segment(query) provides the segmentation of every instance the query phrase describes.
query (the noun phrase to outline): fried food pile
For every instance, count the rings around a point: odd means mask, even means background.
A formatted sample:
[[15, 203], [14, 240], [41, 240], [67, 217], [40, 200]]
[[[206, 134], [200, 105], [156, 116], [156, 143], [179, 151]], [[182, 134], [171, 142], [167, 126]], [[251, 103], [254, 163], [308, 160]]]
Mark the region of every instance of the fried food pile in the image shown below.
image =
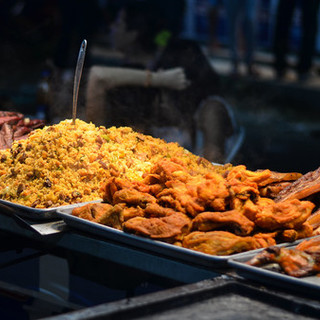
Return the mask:
[[245, 251], [267, 247], [282, 242], [292, 241], [313, 235], [314, 229], [312, 224], [308, 222], [315, 207], [313, 202], [294, 198], [275, 201], [273, 197], [295, 181], [302, 178], [301, 173], [279, 173], [268, 170], [250, 171], [243, 165], [231, 167], [222, 172], [209, 171], [205, 174], [196, 173], [182, 163], [179, 159], [172, 158], [159, 160], [144, 177], [141, 181], [130, 180], [125, 178], [113, 177], [106, 180], [101, 189], [104, 203], [86, 205], [73, 210], [73, 215], [122, 230], [126, 232], [170, 243], [187, 248], [213, 255], [228, 255]]
[[281, 271], [288, 275], [295, 277], [302, 277], [311, 275], [316, 274], [320, 272], [320, 237], [316, 237], [308, 240], [305, 240], [299, 244], [296, 248], [289, 248], [272, 246], [266, 249], [259, 253], [246, 263], [253, 266], [263, 266], [272, 263], [276, 263], [280, 267]]

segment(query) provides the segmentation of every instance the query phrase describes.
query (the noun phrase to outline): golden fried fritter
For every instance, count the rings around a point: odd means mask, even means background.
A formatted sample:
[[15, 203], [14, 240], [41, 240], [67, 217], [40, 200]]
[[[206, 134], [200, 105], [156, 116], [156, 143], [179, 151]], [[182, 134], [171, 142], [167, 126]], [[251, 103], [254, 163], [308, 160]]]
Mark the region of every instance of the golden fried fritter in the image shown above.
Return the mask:
[[202, 252], [208, 254], [221, 256], [224, 255], [228, 255], [241, 252], [255, 249], [256, 245], [253, 237], [243, 237], [235, 235], [232, 233], [224, 231], [211, 231], [207, 232], [195, 231], [184, 237], [182, 245], [186, 248]]
[[256, 225], [264, 229], [272, 231], [279, 229], [297, 229], [301, 228], [302, 224], [307, 220], [311, 213], [315, 205], [308, 201], [300, 201], [296, 199], [292, 199], [284, 202], [276, 203], [264, 206], [260, 206], [257, 214], [254, 221]]
[[191, 223], [189, 218], [184, 214], [179, 212], [177, 212], [168, 216], [159, 218], [147, 218], [139, 217], [133, 218], [123, 223], [124, 231], [142, 236], [149, 237], [153, 239], [162, 240], [168, 242], [174, 242], [182, 239], [185, 234], [189, 233]]
[[217, 212], [203, 212], [199, 214], [194, 218], [192, 222], [192, 226], [194, 230], [205, 231], [210, 231], [223, 228], [226, 230], [231, 231], [237, 235], [249, 235], [253, 231], [255, 224], [247, 218], [240, 212], [236, 210], [229, 210], [231, 211]]
[[109, 204], [103, 203], [90, 203], [80, 207], [72, 209], [72, 215], [85, 219], [99, 223], [118, 229], [122, 230], [123, 216], [122, 214], [123, 210], [123, 206], [119, 205], [113, 206]]

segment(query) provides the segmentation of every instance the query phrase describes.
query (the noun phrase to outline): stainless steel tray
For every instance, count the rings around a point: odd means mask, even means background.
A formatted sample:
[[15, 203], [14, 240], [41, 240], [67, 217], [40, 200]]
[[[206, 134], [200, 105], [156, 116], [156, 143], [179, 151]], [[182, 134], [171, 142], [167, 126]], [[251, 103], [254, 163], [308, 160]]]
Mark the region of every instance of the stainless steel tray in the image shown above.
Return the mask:
[[[289, 288], [297, 291], [301, 291], [307, 293], [313, 293], [320, 294], [320, 277], [315, 275], [299, 278], [294, 277], [281, 273], [276, 270], [270, 270], [262, 267], [258, 267], [247, 265], [245, 262], [254, 257], [255, 253], [251, 253], [245, 257], [233, 257], [228, 260], [228, 265], [232, 268], [241, 276], [245, 278], [261, 282], [265, 284], [279, 286], [285, 288]], [[286, 246], [289, 248], [295, 248], [297, 245]]]
[[[48, 208], [43, 209], [35, 208], [30, 207], [19, 204], [4, 200], [0, 199], [0, 213], [11, 215], [17, 215], [26, 218], [37, 220], [47, 220], [58, 219], [56, 212], [58, 209], [67, 208], [72, 208], [83, 205], [90, 202], [85, 202], [81, 203], [68, 205], [64, 206]], [[90, 201], [93, 202], [98, 202], [102, 200], [98, 200], [96, 201]]]
[[[58, 208], [56, 214], [63, 219], [67, 225], [92, 235], [100, 236], [104, 239], [118, 242], [127, 245], [152, 252], [152, 253], [161, 254], [168, 257], [176, 259], [199, 266], [205, 267], [216, 268], [227, 266], [227, 261], [233, 257], [245, 257], [249, 255], [249, 252], [245, 252], [232, 255], [222, 256], [215, 256], [184, 248], [178, 246], [155, 240], [154, 240], [131, 234], [100, 224], [74, 216], [72, 214], [72, 208]], [[249, 251], [256, 253], [263, 249]]]

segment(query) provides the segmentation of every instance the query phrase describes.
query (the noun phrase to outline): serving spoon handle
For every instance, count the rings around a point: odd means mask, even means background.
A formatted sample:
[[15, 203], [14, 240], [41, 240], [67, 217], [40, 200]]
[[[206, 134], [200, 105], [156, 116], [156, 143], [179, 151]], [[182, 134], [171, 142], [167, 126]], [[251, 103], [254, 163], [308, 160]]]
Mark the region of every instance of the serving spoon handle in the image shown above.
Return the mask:
[[84, 39], [80, 47], [77, 63], [75, 71], [74, 81], [73, 94], [73, 106], [72, 119], [72, 123], [74, 126], [76, 117], [77, 111], [77, 106], [79, 87], [82, 73], [85, 57], [86, 50], [87, 46], [87, 41], [85, 40]]

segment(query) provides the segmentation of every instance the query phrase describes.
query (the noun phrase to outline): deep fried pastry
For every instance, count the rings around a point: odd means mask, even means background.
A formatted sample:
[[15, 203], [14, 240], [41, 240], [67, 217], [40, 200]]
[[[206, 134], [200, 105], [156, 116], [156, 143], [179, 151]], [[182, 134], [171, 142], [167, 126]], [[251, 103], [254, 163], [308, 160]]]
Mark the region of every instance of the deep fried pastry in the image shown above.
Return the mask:
[[224, 226], [225, 230], [232, 231], [237, 235], [249, 235], [253, 231], [254, 227], [254, 223], [247, 218], [240, 212], [236, 210], [229, 210], [231, 211], [217, 212], [203, 212], [199, 214], [193, 219], [192, 223], [192, 227], [194, 230], [205, 231], [210, 231], [222, 228]]
[[228, 255], [241, 252], [255, 249], [256, 247], [253, 237], [241, 237], [225, 231], [211, 231], [207, 232], [195, 231], [184, 237], [182, 245], [186, 248], [202, 252], [208, 254], [221, 256], [224, 255]]
[[191, 223], [190, 219], [186, 215], [179, 212], [177, 212], [168, 216], [159, 218], [150, 218], [136, 217], [124, 222], [123, 226], [125, 231], [131, 233], [147, 237], [154, 239], [161, 240], [168, 242], [174, 242], [183, 238], [183, 236], [189, 232]]
[[272, 231], [279, 229], [299, 229], [302, 225], [307, 219], [310, 215], [315, 205], [308, 201], [300, 201], [295, 199], [282, 202], [276, 203], [264, 206], [259, 208], [254, 221], [256, 225], [264, 229]]

